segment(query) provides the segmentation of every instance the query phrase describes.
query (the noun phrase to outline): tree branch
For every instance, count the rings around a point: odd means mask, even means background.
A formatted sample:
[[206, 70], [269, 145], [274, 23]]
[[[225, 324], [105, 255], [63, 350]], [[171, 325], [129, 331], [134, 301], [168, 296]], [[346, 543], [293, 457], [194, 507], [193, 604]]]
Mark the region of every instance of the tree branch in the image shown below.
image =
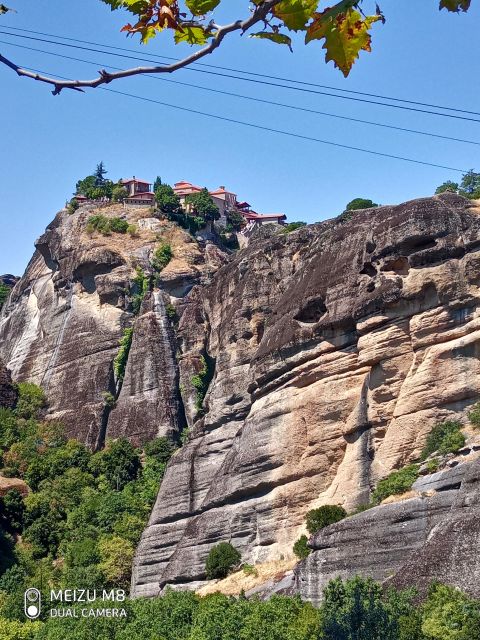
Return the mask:
[[58, 95], [64, 89], [70, 89], [83, 92], [83, 88], [95, 88], [101, 85], [106, 84], [118, 79], [145, 74], [171, 73], [187, 66], [210, 54], [217, 49], [228, 34], [240, 30], [242, 35], [256, 23], [264, 21], [275, 5], [279, 4], [280, 0], [266, 0], [256, 7], [249, 18], [244, 20], [238, 20], [228, 25], [219, 27], [215, 36], [208, 45], [183, 59], [171, 64], [147, 67], [138, 67], [115, 72], [109, 72], [104, 69], [99, 71], [99, 76], [91, 80], [63, 80], [46, 76], [24, 69], [0, 54], [0, 63], [5, 65], [22, 77], [27, 77], [53, 86], [53, 95]]

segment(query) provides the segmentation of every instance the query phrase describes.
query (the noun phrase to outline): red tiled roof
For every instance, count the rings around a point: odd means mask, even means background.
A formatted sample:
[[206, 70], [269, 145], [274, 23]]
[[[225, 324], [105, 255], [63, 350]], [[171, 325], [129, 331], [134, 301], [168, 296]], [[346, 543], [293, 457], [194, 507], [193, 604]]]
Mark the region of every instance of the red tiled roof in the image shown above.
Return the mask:
[[245, 212], [243, 215], [248, 219], [256, 220], [269, 219], [286, 219], [286, 215], [284, 214], [259, 214], [255, 212]]
[[237, 195], [232, 192], [224, 188], [220, 188], [213, 191], [210, 191], [210, 195], [213, 195], [227, 194]]
[[129, 184], [134, 182], [144, 184], [150, 185], [151, 183], [147, 181], [142, 180], [137, 178], [132, 178], [128, 179], [122, 179], [120, 182], [123, 184]]

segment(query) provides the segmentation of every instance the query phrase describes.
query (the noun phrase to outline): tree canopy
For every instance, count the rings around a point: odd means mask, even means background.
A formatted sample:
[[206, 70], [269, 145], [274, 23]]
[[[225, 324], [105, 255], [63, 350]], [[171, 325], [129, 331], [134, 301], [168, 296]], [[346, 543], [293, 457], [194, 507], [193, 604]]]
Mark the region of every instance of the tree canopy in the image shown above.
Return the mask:
[[[53, 94], [57, 95], [65, 88], [80, 90], [84, 87], [96, 87], [114, 80], [134, 75], [149, 73], [169, 73], [195, 62], [216, 50], [227, 36], [235, 32], [248, 33], [251, 38], [265, 40], [292, 48], [294, 34], [301, 33], [305, 44], [320, 41], [325, 52], [326, 63], [331, 62], [347, 77], [362, 51], [370, 52], [372, 48], [372, 27], [377, 23], [385, 23], [385, 17], [380, 7], [372, 0], [340, 0], [329, 6], [326, 0], [245, 0], [244, 16], [232, 15], [232, 22], [222, 25], [217, 23], [217, 12], [230, 10], [233, 3], [223, 0], [100, 0], [114, 11], [119, 10], [129, 13], [129, 20], [121, 29], [129, 36], [139, 35], [141, 42], [145, 44], [162, 32], [171, 32], [176, 44], [186, 43], [200, 47], [193, 53], [171, 64], [148, 67], [139, 67], [113, 72], [101, 70], [98, 77], [92, 80], [67, 80], [45, 76], [22, 68], [0, 54], [0, 61], [19, 75], [28, 77], [54, 86]], [[472, 0], [435, 0], [440, 8], [452, 12], [467, 12]], [[0, 14], [10, 11], [5, 5], [0, 4]]]
[[448, 180], [443, 183], [436, 189], [435, 194], [440, 194], [446, 192], [452, 192], [461, 195], [470, 199], [480, 199], [480, 173], [476, 172], [472, 169], [464, 174], [460, 183]]

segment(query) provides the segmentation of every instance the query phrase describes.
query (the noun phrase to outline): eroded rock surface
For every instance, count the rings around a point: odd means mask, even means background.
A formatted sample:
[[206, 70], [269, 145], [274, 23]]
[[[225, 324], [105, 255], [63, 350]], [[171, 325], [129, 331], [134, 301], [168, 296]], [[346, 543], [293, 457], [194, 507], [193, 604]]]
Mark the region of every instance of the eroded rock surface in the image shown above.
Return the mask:
[[[417, 457], [433, 424], [449, 418], [462, 419], [480, 394], [480, 369], [480, 221], [475, 204], [452, 194], [356, 213], [350, 221], [335, 220], [307, 227], [288, 235], [258, 239], [217, 272], [208, 287], [191, 291], [177, 332], [181, 346], [180, 375], [186, 416], [191, 429], [188, 442], [171, 461], [146, 531], [137, 550], [133, 580], [134, 595], [155, 595], [167, 584], [190, 584], [204, 578], [204, 563], [212, 544], [227, 540], [239, 549], [245, 562], [262, 562], [292, 555], [292, 544], [303, 532], [306, 511], [326, 503], [342, 503], [348, 510], [365, 501], [378, 480]], [[208, 362], [211, 380], [201, 416], [196, 400], [194, 378], [202, 368], [202, 357]], [[442, 495], [427, 507], [419, 501], [417, 522], [434, 520], [451, 506]], [[413, 529], [411, 546], [425, 542]]]
[[[61, 211], [36, 243], [36, 251], [23, 277], [16, 284], [0, 315], [0, 353], [16, 380], [28, 380], [43, 386], [49, 401], [49, 418], [62, 421], [70, 434], [94, 448], [100, 446], [106, 438], [125, 435], [137, 444], [159, 435], [178, 434], [183, 418], [176, 379], [178, 375], [172, 331], [164, 304], [177, 304], [190, 289], [218, 267], [213, 262], [215, 252], [201, 247], [184, 231], [172, 223], [154, 218], [144, 209], [124, 209], [120, 206], [97, 207], [85, 206], [72, 215]], [[159, 240], [171, 243], [175, 256], [162, 275], [163, 283], [146, 296], [139, 315], [134, 314], [132, 300], [139, 291], [134, 279], [141, 268], [153, 287], [154, 277], [151, 266], [151, 256]], [[97, 214], [122, 217], [139, 229], [135, 235], [113, 233], [107, 236], [87, 232], [88, 218]], [[114, 375], [114, 364], [124, 329], [134, 327], [133, 341], [123, 382]]]
[[295, 591], [304, 598], [317, 603], [321, 600], [323, 590], [330, 579], [337, 577], [348, 578], [358, 574], [398, 588], [416, 586], [421, 595], [425, 595], [431, 583], [436, 580], [459, 588], [475, 597], [480, 597], [480, 559], [478, 553], [478, 542], [480, 538], [480, 459], [433, 475], [430, 480], [417, 483], [417, 488], [427, 488], [435, 493], [390, 504], [381, 505], [326, 528], [310, 539], [313, 553], [296, 567]]

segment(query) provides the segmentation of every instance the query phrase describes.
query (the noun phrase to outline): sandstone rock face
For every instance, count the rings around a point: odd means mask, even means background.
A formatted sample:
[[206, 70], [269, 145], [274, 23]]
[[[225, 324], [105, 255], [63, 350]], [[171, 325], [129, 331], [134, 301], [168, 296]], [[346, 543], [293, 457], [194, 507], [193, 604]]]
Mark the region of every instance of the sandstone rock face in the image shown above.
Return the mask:
[[[480, 392], [480, 220], [474, 204], [450, 193], [397, 206], [357, 212], [351, 221], [330, 220], [289, 234], [257, 239], [217, 272], [208, 286], [194, 289], [187, 298], [178, 333], [180, 349], [180, 380], [187, 422], [190, 426], [189, 441], [171, 461], [147, 528], [137, 550], [133, 578], [133, 595], [155, 595], [167, 584], [188, 585], [204, 578], [204, 562], [212, 545], [227, 540], [239, 549], [245, 562], [262, 562], [290, 556], [294, 540], [303, 533], [306, 511], [326, 503], [340, 503], [348, 509], [366, 501], [378, 480], [417, 457], [433, 424], [448, 418], [463, 419]], [[421, 500], [413, 506], [418, 512], [415, 522], [435, 521], [452, 506], [442, 495], [427, 505]], [[209, 387], [200, 413], [194, 381], [207, 362]], [[412, 528], [410, 547], [426, 540]]]
[[323, 590], [330, 579], [339, 576], [347, 578], [357, 574], [400, 588], [416, 585], [422, 596], [426, 593], [430, 584], [435, 580], [455, 586], [476, 597], [480, 597], [480, 559], [478, 555], [478, 542], [480, 534], [480, 459], [434, 475], [424, 486], [435, 487], [435, 493], [391, 504], [381, 505], [326, 528], [310, 540], [314, 552], [296, 567], [295, 591], [303, 597], [317, 603], [321, 600]]
[[[29, 380], [42, 386], [49, 399], [49, 417], [64, 422], [69, 433], [94, 448], [100, 446], [106, 438], [126, 435], [137, 444], [157, 436], [177, 433], [183, 420], [176, 380], [178, 376], [172, 332], [164, 305], [175, 303], [194, 285], [215, 270], [211, 257], [184, 231], [171, 223], [154, 218], [143, 209], [125, 209], [117, 205], [102, 209], [86, 205], [70, 216], [65, 210], [59, 213], [36, 244], [37, 249], [24, 275], [16, 285], [0, 316], [0, 355], [8, 365], [15, 380]], [[138, 291], [134, 281], [138, 267], [153, 281], [150, 257], [160, 238], [173, 246], [174, 258], [162, 275], [166, 282], [154, 293], [148, 293], [138, 316], [133, 313], [132, 298]], [[121, 216], [139, 229], [135, 236], [113, 233], [108, 236], [87, 233], [87, 222], [91, 215]], [[124, 329], [134, 327], [133, 342], [123, 381], [116, 379], [113, 365]], [[111, 411], [112, 397], [116, 400], [116, 407]]]
[[11, 376], [9, 371], [0, 359], [0, 407], [3, 407], [11, 409], [15, 407], [17, 400], [18, 395], [16, 390], [12, 384]]
[[[155, 218], [144, 210], [81, 207], [73, 216], [61, 211], [37, 243], [37, 252], [0, 313], [0, 355], [16, 380], [30, 380], [43, 386], [49, 398], [51, 417], [63, 421], [69, 432], [95, 449], [108, 437], [127, 436], [137, 445], [157, 435], [177, 436], [186, 426], [185, 443], [171, 460], [148, 525], [135, 556], [132, 594], [155, 595], [167, 584], [192, 586], [204, 580], [204, 562], [212, 545], [228, 540], [240, 550], [245, 562], [268, 562], [292, 557], [292, 544], [303, 532], [306, 511], [329, 502], [351, 508], [366, 501], [378, 480], [417, 457], [429, 430], [438, 420], [463, 419], [480, 394], [480, 213], [475, 204], [451, 193], [398, 205], [352, 213], [352, 220], [336, 219], [297, 230], [290, 234], [261, 234], [230, 259], [212, 243], [196, 241], [177, 226]], [[427, 548], [426, 529], [444, 522], [444, 515], [453, 511], [453, 493], [444, 491], [431, 498], [415, 498], [408, 513], [408, 549]], [[87, 234], [88, 217], [99, 212], [106, 216], [120, 215], [139, 228], [137, 236]], [[150, 257], [160, 237], [173, 245], [174, 259], [154, 280]], [[120, 340], [126, 328], [133, 328], [133, 339], [122, 380], [113, 372]], [[136, 267], [152, 277], [138, 314], [134, 314]], [[415, 576], [398, 541], [398, 563], [385, 556], [385, 565], [398, 576]], [[425, 557], [425, 575], [430, 575], [436, 551]], [[394, 514], [385, 528], [403, 529]], [[473, 522], [464, 532], [464, 540], [475, 534]], [[319, 549], [311, 557], [323, 572]], [[170, 318], [174, 306], [179, 323]], [[362, 558], [350, 563], [353, 572]]]

